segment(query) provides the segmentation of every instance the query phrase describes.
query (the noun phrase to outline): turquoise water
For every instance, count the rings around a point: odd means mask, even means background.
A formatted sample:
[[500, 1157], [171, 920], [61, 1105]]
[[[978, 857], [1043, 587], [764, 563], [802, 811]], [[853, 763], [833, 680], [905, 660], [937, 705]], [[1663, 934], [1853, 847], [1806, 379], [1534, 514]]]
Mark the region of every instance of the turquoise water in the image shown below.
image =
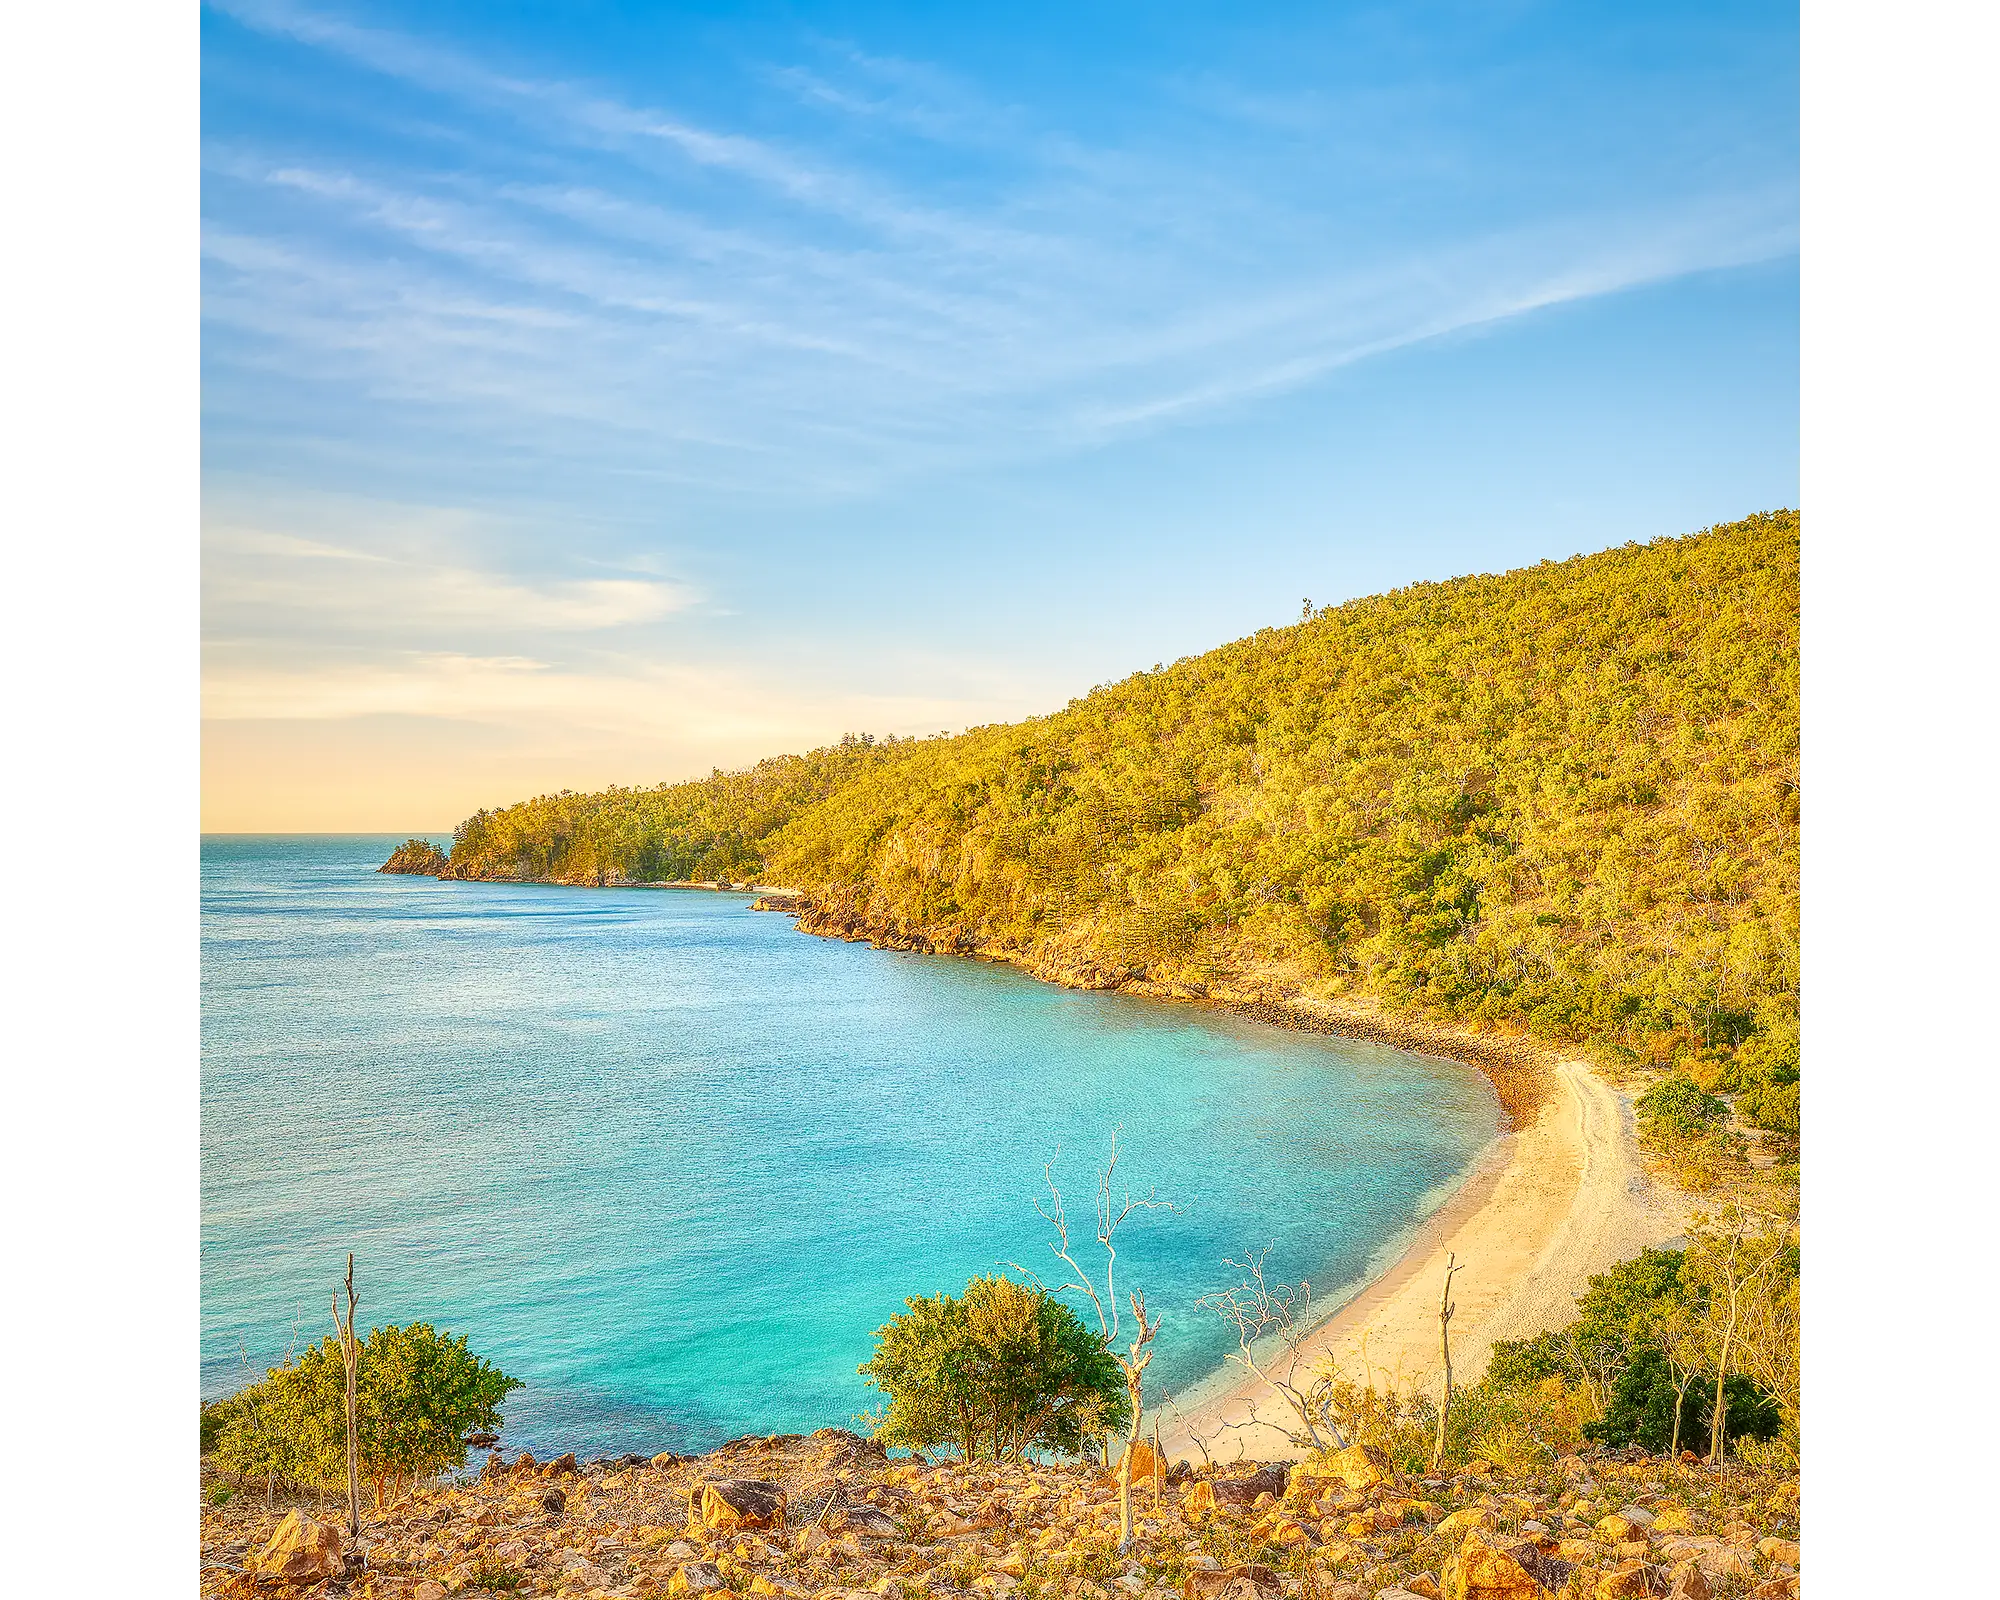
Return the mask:
[[507, 1406], [508, 1445], [595, 1451], [705, 1448], [733, 1435], [847, 1424], [876, 1398], [854, 1370], [905, 1295], [950, 1290], [1008, 1260], [1050, 1266], [1034, 1203], [1048, 1158], [1083, 1218], [1110, 1129], [1122, 1125], [1122, 1174], [1179, 1207], [1134, 1218], [1121, 1237], [1120, 1272], [1165, 1316], [1152, 1373], [1161, 1391], [1180, 1390], [1216, 1368], [1230, 1340], [1193, 1301], [1234, 1280], [1222, 1260], [1269, 1244], [1271, 1269], [1326, 1289], [1352, 1281], [1463, 1174], [1500, 1123], [1492, 1092], [1473, 1072], [1393, 1050], [1277, 1029], [1195, 1007], [1059, 989], [995, 964], [887, 952], [806, 936], [737, 895], [459, 883], [375, 875], [393, 837], [210, 837], [202, 841], [203, 1102], [202, 1375], [204, 1395], [223, 1393], [329, 1329], [328, 1294], [353, 1249], [363, 1324], [432, 1320], [528, 1384]]

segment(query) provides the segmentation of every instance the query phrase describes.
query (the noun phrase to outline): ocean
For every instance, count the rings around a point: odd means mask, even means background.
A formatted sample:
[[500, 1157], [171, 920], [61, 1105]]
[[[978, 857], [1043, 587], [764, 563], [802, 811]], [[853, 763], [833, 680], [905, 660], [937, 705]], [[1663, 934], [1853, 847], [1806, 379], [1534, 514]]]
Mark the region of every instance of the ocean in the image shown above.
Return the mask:
[[1117, 1134], [1117, 1188], [1167, 1203], [1135, 1214], [1118, 1234], [1118, 1281], [1163, 1316], [1148, 1393], [1179, 1393], [1218, 1368], [1235, 1337], [1196, 1301], [1240, 1278], [1225, 1262], [1264, 1249], [1275, 1278], [1312, 1281], [1315, 1302], [1364, 1278], [1463, 1177], [1502, 1124], [1492, 1089], [1470, 1069], [1388, 1048], [1280, 1029], [1203, 1007], [1051, 987], [1003, 965], [892, 952], [804, 935], [742, 894], [446, 882], [375, 874], [397, 836], [206, 836], [202, 842], [202, 1394], [224, 1395], [332, 1330], [328, 1297], [354, 1251], [360, 1326], [428, 1320], [526, 1383], [506, 1404], [505, 1443], [537, 1452], [697, 1451], [742, 1434], [848, 1426], [881, 1399], [855, 1371], [906, 1296], [951, 1291], [1010, 1262], [1062, 1281], [1037, 1204], [1051, 1162], [1080, 1246], [1090, 1247], [1097, 1171]]

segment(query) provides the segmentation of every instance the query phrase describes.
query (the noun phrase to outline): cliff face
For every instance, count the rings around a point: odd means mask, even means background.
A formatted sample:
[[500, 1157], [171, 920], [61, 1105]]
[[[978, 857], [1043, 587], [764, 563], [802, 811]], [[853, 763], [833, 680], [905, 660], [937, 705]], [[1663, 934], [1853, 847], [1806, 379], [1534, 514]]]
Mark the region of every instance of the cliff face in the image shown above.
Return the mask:
[[396, 848], [386, 862], [377, 870], [382, 873], [442, 877], [448, 875], [448, 856], [426, 840], [412, 838]]

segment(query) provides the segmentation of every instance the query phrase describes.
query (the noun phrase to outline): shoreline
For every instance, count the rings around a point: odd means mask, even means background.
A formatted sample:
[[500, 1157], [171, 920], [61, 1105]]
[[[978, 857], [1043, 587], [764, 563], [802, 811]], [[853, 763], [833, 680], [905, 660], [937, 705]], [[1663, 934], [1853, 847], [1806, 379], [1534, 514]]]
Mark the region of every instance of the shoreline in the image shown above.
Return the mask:
[[[1425, 1018], [1388, 1014], [1372, 1001], [1293, 996], [1245, 985], [1180, 986], [1103, 968], [1090, 958], [981, 944], [967, 936], [884, 929], [858, 917], [825, 910], [797, 891], [758, 884], [751, 909], [785, 912], [801, 932], [897, 950], [1001, 962], [1062, 987], [1114, 990], [1145, 998], [1190, 1001], [1274, 1026], [1358, 1039], [1440, 1059], [1487, 1078], [1501, 1103], [1505, 1124], [1452, 1190], [1399, 1239], [1389, 1241], [1363, 1277], [1334, 1289], [1331, 1306], [1297, 1342], [1299, 1376], [1329, 1362], [1345, 1376], [1410, 1391], [1437, 1388], [1439, 1294], [1448, 1252], [1462, 1267], [1453, 1284], [1452, 1357], [1455, 1383], [1477, 1382], [1497, 1340], [1525, 1338], [1566, 1321], [1589, 1277], [1649, 1246], [1683, 1235], [1692, 1204], [1642, 1167], [1630, 1101], [1579, 1057], [1518, 1036], [1482, 1033]], [[1286, 1413], [1282, 1402], [1232, 1360], [1160, 1405], [1162, 1450], [1169, 1460], [1283, 1460], [1303, 1454], [1272, 1419]], [[625, 884], [572, 886], [724, 888], [723, 884]]]

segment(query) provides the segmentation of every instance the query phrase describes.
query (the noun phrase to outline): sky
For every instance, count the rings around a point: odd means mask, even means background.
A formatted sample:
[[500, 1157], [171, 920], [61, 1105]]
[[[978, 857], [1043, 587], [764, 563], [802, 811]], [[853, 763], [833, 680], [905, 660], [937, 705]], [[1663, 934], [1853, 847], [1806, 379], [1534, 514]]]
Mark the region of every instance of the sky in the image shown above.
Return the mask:
[[1357, 595], [1698, 529], [1798, 499], [1798, 29], [1789, 5], [934, 4], [314, 6], [233, 0], [203, 10], [203, 827], [211, 831], [443, 831], [474, 810], [546, 791], [674, 780], [859, 733], [931, 733], [1047, 712], [1100, 684]]

